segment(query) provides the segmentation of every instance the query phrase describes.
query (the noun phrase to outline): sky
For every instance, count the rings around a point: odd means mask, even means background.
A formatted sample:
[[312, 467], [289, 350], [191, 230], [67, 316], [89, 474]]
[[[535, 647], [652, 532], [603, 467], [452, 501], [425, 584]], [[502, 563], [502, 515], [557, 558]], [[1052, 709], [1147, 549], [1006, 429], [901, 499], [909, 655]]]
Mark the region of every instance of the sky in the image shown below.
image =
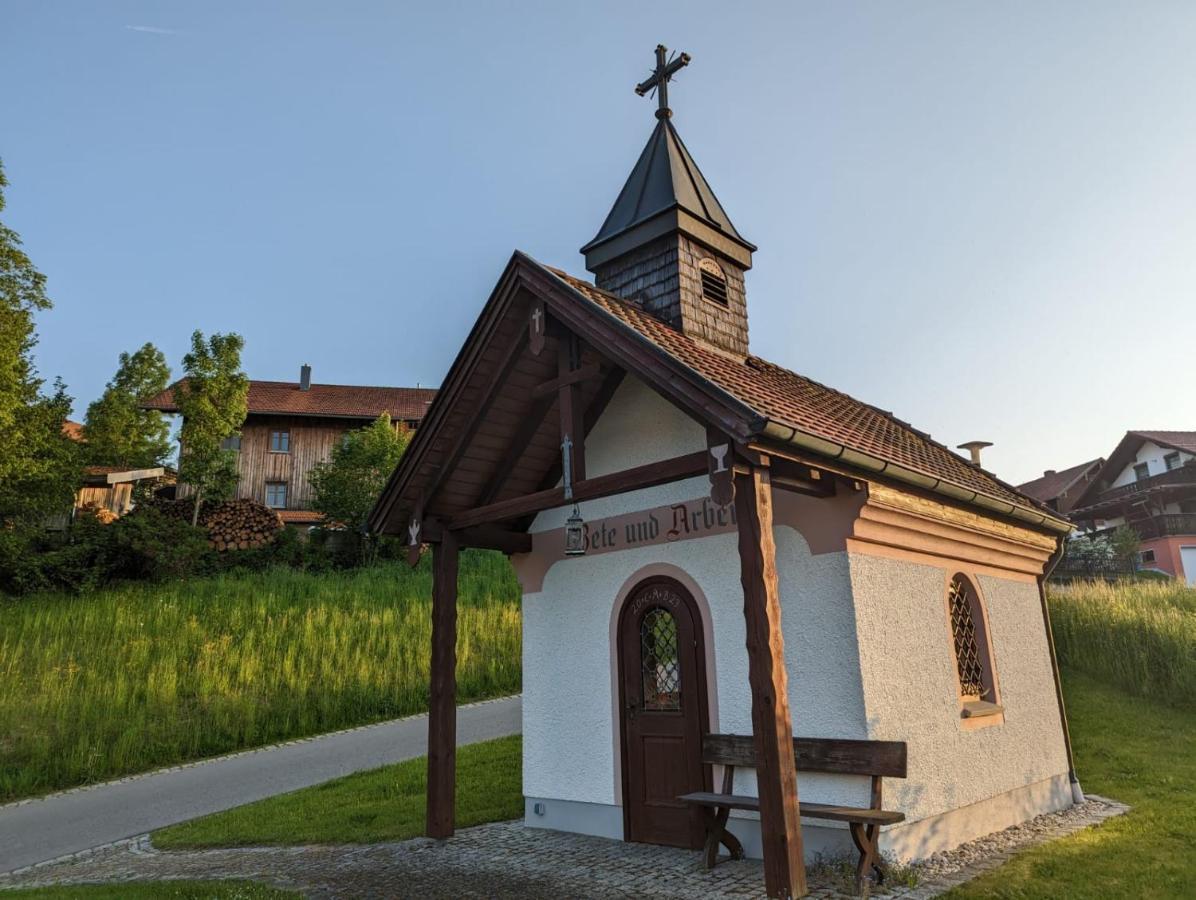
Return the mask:
[[177, 370], [193, 329], [242, 333], [249, 377], [289, 381], [309, 362], [316, 382], [438, 386], [513, 250], [584, 276], [580, 247], [595, 235], [654, 125], [653, 102], [632, 92], [650, 70], [657, 42], [690, 53], [693, 60], [669, 88], [674, 123], [741, 234], [759, 247], [747, 282], [752, 351], [908, 420], [947, 445], [989, 439], [984, 466], [1015, 483], [1110, 452], [1126, 429], [1196, 429], [1196, 56], [1196, 3], [1010, 2], [632, 3], [162, 2], [0, 1], [0, 82], [6, 86], [0, 152], [10, 184], [4, 222], [20, 232], [56, 306], [38, 317], [40, 373], [65, 379], [79, 417], [115, 371], [118, 354], [152, 340]]

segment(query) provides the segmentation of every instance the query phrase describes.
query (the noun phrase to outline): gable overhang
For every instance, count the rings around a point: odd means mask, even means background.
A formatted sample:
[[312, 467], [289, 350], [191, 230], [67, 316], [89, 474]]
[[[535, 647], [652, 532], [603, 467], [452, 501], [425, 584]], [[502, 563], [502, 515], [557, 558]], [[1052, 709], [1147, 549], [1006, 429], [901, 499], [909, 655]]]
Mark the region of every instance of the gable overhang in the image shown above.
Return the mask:
[[[641, 378], [664, 398], [697, 419], [722, 431], [738, 441], [747, 441], [764, 423], [756, 411], [699, 375], [656, 344], [592, 302], [556, 274], [527, 255], [516, 250], [451, 367], [443, 385], [369, 517], [369, 527], [376, 532], [396, 534], [405, 530], [407, 517], [431, 501], [432, 496], [417, 496], [412, 486], [417, 474], [431, 466], [432, 447], [453, 437], [445, 430], [454, 405], [460, 400], [493, 338], [524, 292], [542, 304], [553, 319], [620, 370]], [[458, 422], [458, 433], [469, 425]], [[439, 472], [439, 480], [452, 474]]]

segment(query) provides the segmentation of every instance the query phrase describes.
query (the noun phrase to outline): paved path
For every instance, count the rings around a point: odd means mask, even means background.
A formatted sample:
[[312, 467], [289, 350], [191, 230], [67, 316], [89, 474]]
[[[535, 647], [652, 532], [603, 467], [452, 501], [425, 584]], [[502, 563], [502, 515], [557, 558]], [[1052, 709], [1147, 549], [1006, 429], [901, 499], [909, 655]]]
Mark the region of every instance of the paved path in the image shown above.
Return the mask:
[[[301, 892], [308, 900], [373, 900], [377, 898], [468, 898], [541, 900], [576, 897], [598, 900], [651, 897], [660, 900], [746, 900], [764, 897], [763, 865], [757, 860], [723, 861], [712, 872], [704, 869], [699, 852], [528, 828], [516, 821], [463, 829], [446, 842], [422, 838], [396, 843], [241, 848], [156, 852], [147, 836], [12, 876], [0, 875], [0, 900], [6, 887], [161, 879], [250, 879]], [[1092, 796], [1084, 806], [1046, 815], [939, 855], [891, 879], [886, 889], [876, 888], [874, 894], [902, 900], [927, 900], [1003, 863], [1018, 852], [1100, 823], [1127, 810], [1123, 805]], [[830, 862], [810, 867], [810, 900], [848, 900], [853, 896], [853, 858], [840, 865]]]
[[[427, 716], [421, 715], [230, 755], [0, 807], [0, 873], [135, 836], [176, 823], [362, 771], [426, 754]], [[457, 737], [459, 746], [515, 733], [521, 730], [521, 697], [512, 697], [459, 707]]]

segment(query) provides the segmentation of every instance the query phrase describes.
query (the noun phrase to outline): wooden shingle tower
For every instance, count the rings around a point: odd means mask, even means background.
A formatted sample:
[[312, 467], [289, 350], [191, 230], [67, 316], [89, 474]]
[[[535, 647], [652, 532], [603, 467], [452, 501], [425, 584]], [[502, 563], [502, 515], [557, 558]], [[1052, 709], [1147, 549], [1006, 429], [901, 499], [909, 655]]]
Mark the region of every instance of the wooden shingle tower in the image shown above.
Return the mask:
[[581, 249], [597, 286], [634, 302], [688, 336], [741, 357], [748, 353], [748, 328], [744, 276], [756, 247], [739, 234], [673, 126], [667, 98], [667, 82], [690, 59], [686, 53], [667, 63], [665, 47], [657, 46], [657, 67], [648, 79], [636, 87], [637, 93], [658, 92], [657, 124], [598, 234]]

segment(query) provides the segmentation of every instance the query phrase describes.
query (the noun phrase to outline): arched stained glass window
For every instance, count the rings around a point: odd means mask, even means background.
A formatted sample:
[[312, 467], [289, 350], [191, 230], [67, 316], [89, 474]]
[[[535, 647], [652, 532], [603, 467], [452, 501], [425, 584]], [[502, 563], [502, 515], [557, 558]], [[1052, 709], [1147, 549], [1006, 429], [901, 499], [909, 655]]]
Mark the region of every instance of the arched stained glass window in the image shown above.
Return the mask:
[[643, 687], [643, 708], [647, 710], [667, 711], [681, 709], [680, 696], [681, 675], [678, 654], [678, 630], [676, 618], [664, 607], [653, 607], [646, 612], [641, 622], [640, 632], [642, 681]]

